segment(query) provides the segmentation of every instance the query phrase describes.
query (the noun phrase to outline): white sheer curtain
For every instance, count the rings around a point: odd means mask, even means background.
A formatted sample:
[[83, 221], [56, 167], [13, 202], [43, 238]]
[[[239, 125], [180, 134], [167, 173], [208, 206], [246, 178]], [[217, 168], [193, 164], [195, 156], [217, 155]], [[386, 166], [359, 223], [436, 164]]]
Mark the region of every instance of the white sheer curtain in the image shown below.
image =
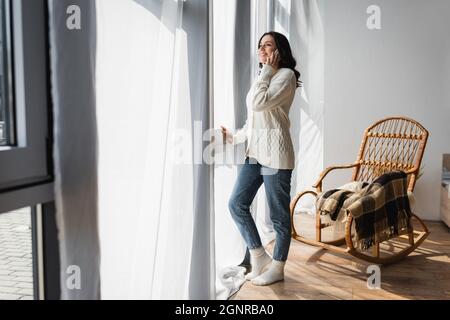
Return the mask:
[[[237, 177], [237, 171], [234, 165], [235, 161], [234, 149], [227, 148], [227, 150], [217, 149], [215, 160], [214, 185], [215, 205], [216, 264], [217, 280], [216, 286], [218, 299], [225, 299], [243, 284], [243, 269], [225, 269], [233, 265], [237, 266], [244, 256], [245, 246], [233, 221], [228, 211], [228, 201], [234, 182]], [[237, 71], [236, 64], [236, 28], [235, 30], [238, 0], [222, 0], [213, 2], [214, 40], [214, 109], [215, 129], [222, 125], [230, 128], [242, 126], [245, 121], [245, 106], [243, 102], [236, 106], [235, 102], [240, 94], [235, 91], [235, 80]], [[247, 71], [249, 77], [249, 65], [238, 65]], [[242, 30], [241, 36], [245, 34], [246, 30]], [[240, 1], [241, 5], [248, 1]], [[241, 149], [240, 156], [243, 157]], [[240, 272], [239, 277], [235, 275]]]
[[[214, 91], [215, 102], [214, 107], [215, 127], [223, 125], [235, 130], [243, 127], [246, 117], [245, 97], [250, 86], [258, 74], [257, 42], [263, 33], [272, 30], [282, 33], [288, 37], [298, 64], [297, 68], [302, 73], [303, 89], [298, 90], [290, 115], [292, 124], [291, 131], [297, 158], [292, 183], [292, 197], [301, 190], [311, 187], [322, 168], [323, 157], [323, 30], [317, 0], [277, 0], [259, 1], [215, 0], [214, 5], [214, 72], [215, 76]], [[238, 161], [242, 161], [244, 156], [242, 147], [237, 149], [219, 150], [216, 156], [215, 177], [216, 258], [217, 276], [217, 295], [219, 299], [226, 298], [238, 290], [243, 283], [243, 268], [235, 268], [244, 258], [245, 246], [228, 210], [228, 201], [239, 171]], [[251, 208], [263, 241], [264, 246], [275, 239], [265, 195], [263, 185], [257, 195]], [[300, 204], [308, 210], [314, 203], [306, 201]]]
[[[260, 35], [266, 30], [267, 22], [267, 9], [262, 1], [255, 1], [222, 0], [214, 2], [214, 99], [214, 116], [216, 129], [222, 125], [234, 130], [241, 128], [245, 122], [247, 115], [245, 99], [251, 84], [255, 79], [258, 73], [257, 44]], [[226, 146], [225, 150], [218, 148], [215, 160], [214, 186], [215, 190], [215, 221], [216, 245], [217, 299], [227, 299], [231, 294], [237, 291], [244, 282], [243, 268], [236, 267], [244, 258], [246, 247], [228, 211], [228, 201], [237, 178], [240, 167], [244, 160], [245, 144], [234, 147]], [[257, 226], [263, 238], [264, 245], [274, 239], [270, 220], [264, 211], [257, 212], [257, 207], [266, 205], [258, 195], [251, 209], [257, 221]], [[258, 194], [264, 193], [263, 186]]]
[[[199, 234], [194, 235], [195, 226], [202, 217], [198, 194], [209, 188], [209, 184], [201, 182], [203, 171], [193, 164], [194, 153], [193, 138], [195, 117], [204, 108], [204, 104], [192, 105], [191, 86], [202, 87], [206, 82], [193, 83], [189, 68], [188, 53], [188, 36], [182, 22], [184, 0], [165, 1], [97, 0], [98, 38], [97, 99], [97, 113], [99, 128], [99, 218], [102, 261], [102, 298], [163, 299], [186, 299], [198, 296], [194, 286], [209, 286], [206, 272], [204, 281], [193, 281], [195, 274], [191, 269], [195, 259], [209, 260], [209, 252], [198, 253], [193, 246]], [[198, 230], [207, 242], [209, 230]], [[200, 78], [206, 69], [199, 68], [196, 76]]]
[[[55, 109], [55, 136], [56, 198], [60, 244], [62, 297], [66, 299], [96, 299], [100, 296], [105, 299], [206, 299], [214, 297], [212, 244], [209, 167], [202, 161], [203, 140], [202, 133], [210, 127], [208, 110], [206, 29], [207, 25], [206, 0], [191, 0], [187, 3], [180, 0], [85, 0], [71, 1], [50, 1], [52, 62], [52, 92]], [[67, 266], [80, 266], [81, 290], [71, 290], [66, 287]], [[66, 29], [67, 9], [72, 4], [80, 7], [81, 30]], [[200, 158], [193, 153], [200, 149]]]

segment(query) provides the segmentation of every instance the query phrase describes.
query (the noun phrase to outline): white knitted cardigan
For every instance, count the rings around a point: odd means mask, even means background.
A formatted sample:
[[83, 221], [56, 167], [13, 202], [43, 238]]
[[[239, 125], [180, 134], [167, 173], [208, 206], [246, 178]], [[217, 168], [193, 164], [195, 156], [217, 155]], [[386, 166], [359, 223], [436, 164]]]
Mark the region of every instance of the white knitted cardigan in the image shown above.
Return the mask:
[[259, 76], [254, 82], [247, 95], [246, 102], [248, 113], [248, 117], [244, 127], [236, 132], [233, 137], [233, 144], [238, 144], [247, 141], [246, 156], [256, 159], [261, 165], [272, 168], [279, 169], [294, 169], [295, 165], [295, 158], [293, 146], [290, 134], [290, 128], [289, 111], [295, 96], [297, 85], [297, 80], [294, 72], [288, 68], [281, 68], [276, 72], [269, 64], [264, 64]]

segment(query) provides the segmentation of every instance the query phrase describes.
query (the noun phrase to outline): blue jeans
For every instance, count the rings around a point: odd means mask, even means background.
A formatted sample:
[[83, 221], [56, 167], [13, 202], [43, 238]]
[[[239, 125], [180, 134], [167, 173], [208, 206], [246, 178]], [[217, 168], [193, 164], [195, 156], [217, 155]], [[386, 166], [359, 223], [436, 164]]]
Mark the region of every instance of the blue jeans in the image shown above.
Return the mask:
[[243, 167], [240, 172], [229, 202], [229, 209], [234, 220], [249, 249], [253, 249], [263, 247], [253, 218], [250, 212], [250, 206], [260, 187], [264, 182], [266, 196], [270, 210], [270, 217], [272, 221], [276, 235], [273, 259], [279, 261], [283, 262], [287, 260], [291, 239], [290, 194], [292, 170], [286, 169], [274, 169], [262, 166], [254, 159], [247, 158]]

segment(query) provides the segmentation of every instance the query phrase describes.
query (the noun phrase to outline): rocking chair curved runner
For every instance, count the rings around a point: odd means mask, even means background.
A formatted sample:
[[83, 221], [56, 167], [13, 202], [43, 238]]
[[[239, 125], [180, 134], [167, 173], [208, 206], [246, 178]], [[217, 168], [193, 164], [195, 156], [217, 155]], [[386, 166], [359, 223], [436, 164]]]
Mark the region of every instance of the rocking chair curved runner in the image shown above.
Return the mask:
[[396, 170], [404, 171], [408, 176], [408, 191], [413, 192], [418, 177], [422, 159], [429, 133], [423, 126], [414, 120], [403, 117], [390, 117], [377, 122], [366, 129], [357, 159], [354, 163], [347, 165], [330, 167], [324, 170], [313, 187], [316, 191], [308, 190], [297, 194], [290, 203], [290, 210], [292, 221], [292, 238], [304, 243], [320, 247], [339, 253], [347, 254], [371, 263], [382, 264], [387, 264], [395, 262], [410, 254], [425, 240], [429, 232], [423, 221], [413, 213], [410, 220], [415, 219], [421, 227], [421, 231], [414, 230], [412, 220], [407, 235], [398, 237], [408, 237], [407, 246], [400, 251], [384, 257], [380, 256], [380, 244], [374, 244], [371, 255], [360, 250], [354, 245], [352, 237], [352, 225], [354, 221], [350, 211], [345, 224], [345, 236], [331, 241], [322, 241], [322, 229], [329, 227], [331, 225], [322, 223], [320, 211], [316, 210], [316, 240], [308, 239], [298, 234], [294, 222], [295, 207], [302, 197], [309, 194], [317, 197], [322, 191], [322, 183], [326, 176], [334, 170], [343, 169], [353, 169], [352, 181], [371, 182], [384, 173]]

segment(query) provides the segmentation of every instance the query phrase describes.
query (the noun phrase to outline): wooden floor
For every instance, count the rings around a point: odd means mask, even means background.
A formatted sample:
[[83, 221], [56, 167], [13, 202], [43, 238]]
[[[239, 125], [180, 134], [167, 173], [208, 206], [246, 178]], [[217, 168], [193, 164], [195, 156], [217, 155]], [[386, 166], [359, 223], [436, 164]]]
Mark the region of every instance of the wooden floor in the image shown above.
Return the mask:
[[450, 300], [450, 229], [441, 222], [425, 222], [431, 233], [423, 245], [402, 261], [395, 264], [381, 267], [381, 289], [368, 289], [367, 284], [368, 275], [367, 268], [370, 264], [350, 257], [334, 253], [298, 242], [293, 239], [285, 271], [285, 280], [267, 287], [258, 287], [246, 282], [241, 289], [230, 299], [237, 300], [268, 300], [317, 299], [321, 300], [340, 299], [442, 299]]

